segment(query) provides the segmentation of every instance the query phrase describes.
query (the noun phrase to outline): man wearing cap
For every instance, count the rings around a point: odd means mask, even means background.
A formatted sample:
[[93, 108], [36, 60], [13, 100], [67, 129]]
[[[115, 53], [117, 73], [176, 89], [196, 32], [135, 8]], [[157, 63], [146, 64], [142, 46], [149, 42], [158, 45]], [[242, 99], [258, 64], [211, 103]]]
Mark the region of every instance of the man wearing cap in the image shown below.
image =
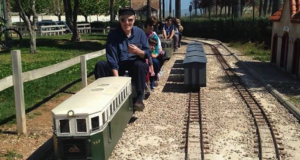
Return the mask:
[[135, 110], [142, 111], [145, 107], [142, 101], [143, 101], [145, 87], [146, 75], [149, 70], [149, 66], [145, 63], [145, 59], [149, 57], [150, 51], [146, 35], [140, 28], [133, 26], [135, 21], [135, 11], [131, 8], [125, 8], [119, 10], [119, 19], [120, 25], [115, 29], [110, 31], [107, 38], [106, 48], [106, 52], [107, 62], [98, 62], [95, 67], [95, 78], [105, 77], [110, 76], [124, 76], [126, 70], [129, 72], [129, 76], [131, 76], [136, 89], [137, 99], [134, 105]]

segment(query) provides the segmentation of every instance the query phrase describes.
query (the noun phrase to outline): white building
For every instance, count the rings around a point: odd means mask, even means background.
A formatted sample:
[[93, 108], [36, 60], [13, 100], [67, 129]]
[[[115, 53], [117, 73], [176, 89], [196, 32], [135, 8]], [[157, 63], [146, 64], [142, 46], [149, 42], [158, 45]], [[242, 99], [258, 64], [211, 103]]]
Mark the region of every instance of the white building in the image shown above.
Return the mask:
[[300, 77], [300, 0], [285, 0], [283, 7], [278, 11], [271, 16], [269, 20], [273, 21], [272, 34], [272, 42], [271, 63], [275, 64], [279, 67], [292, 74], [296, 76], [296, 77]]

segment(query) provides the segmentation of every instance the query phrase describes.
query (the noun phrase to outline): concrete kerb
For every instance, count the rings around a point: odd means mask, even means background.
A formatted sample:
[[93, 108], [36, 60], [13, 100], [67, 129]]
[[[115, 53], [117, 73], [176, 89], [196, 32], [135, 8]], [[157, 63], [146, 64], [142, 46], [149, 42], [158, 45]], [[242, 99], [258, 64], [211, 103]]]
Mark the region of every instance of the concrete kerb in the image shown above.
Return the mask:
[[[235, 55], [233, 52], [231, 52], [229, 48], [220, 41], [219, 40], [211, 39], [198, 38], [194, 40], [205, 40], [214, 41], [218, 43], [224, 47], [229, 53], [231, 53], [236, 60], [242, 64], [244, 68], [258, 80], [259, 80], [262, 85], [266, 88], [269, 93], [270, 93], [283, 105], [299, 120], [300, 120], [300, 111], [295, 105], [291, 103], [279, 92], [269, 84], [262, 78], [261, 77], [257, 72], [252, 69]], [[190, 40], [192, 40], [191, 38]]]

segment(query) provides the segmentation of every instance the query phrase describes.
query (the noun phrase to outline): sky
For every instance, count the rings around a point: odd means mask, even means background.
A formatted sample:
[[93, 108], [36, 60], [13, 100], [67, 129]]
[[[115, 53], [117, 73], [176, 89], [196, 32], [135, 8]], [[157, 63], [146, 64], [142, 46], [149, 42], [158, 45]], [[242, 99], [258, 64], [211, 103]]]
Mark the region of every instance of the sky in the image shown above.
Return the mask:
[[[181, 0], [181, 16], [188, 16], [189, 14], [189, 10], [188, 10], [191, 0]], [[169, 11], [168, 13], [169, 8], [169, 4], [170, 0], [165, 0], [166, 15], [168, 15]], [[175, 0], [172, 0], [172, 8], [174, 11], [175, 7]], [[174, 17], [174, 12], [173, 15]]]
[[[181, 0], [181, 9], [188, 9], [190, 4], [190, 1], [192, 0]], [[170, 0], [165, 0], [165, 5], [166, 7], [170, 5], [169, 4]], [[172, 7], [174, 10], [175, 6], [175, 0], [172, 0]], [[167, 8], [166, 10], [168, 10]]]

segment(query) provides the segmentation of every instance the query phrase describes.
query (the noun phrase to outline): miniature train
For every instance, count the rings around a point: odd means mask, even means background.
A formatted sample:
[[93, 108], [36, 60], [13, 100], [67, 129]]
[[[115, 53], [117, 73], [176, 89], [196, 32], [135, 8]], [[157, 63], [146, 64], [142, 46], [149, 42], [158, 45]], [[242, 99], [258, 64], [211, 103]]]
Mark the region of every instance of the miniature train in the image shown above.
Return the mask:
[[104, 160], [108, 159], [122, 134], [133, 113], [131, 77], [107, 77], [98, 79], [52, 110], [53, 116], [54, 150], [56, 159], [81, 159]]

